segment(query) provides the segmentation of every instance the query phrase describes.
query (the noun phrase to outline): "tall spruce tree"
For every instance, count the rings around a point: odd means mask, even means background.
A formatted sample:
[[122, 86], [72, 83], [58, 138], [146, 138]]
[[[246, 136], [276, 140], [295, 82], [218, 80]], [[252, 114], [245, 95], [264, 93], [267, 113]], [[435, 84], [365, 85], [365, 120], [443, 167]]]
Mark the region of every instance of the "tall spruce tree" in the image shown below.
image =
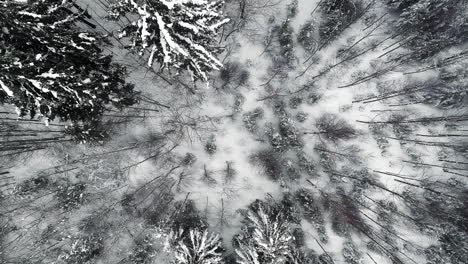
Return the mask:
[[271, 205], [267, 203], [258, 200], [253, 203], [245, 214], [243, 232], [237, 235], [234, 240], [236, 245], [237, 263], [242, 264], [294, 264], [291, 260], [293, 249], [292, 245], [294, 239], [291, 233], [290, 227], [285, 214], [285, 210], [275, 204]]
[[141, 55], [148, 55], [147, 63], [150, 68], [156, 61], [162, 69], [173, 68], [178, 71], [187, 70], [192, 73], [193, 79], [207, 80], [207, 72], [220, 69], [222, 65], [215, 55], [221, 51], [217, 44], [216, 38], [218, 29], [230, 20], [223, 17], [220, 11], [225, 1], [191, 0], [145, 0], [141, 1], [133, 0], [115, 0], [110, 9], [110, 17], [115, 19], [130, 14], [127, 18], [132, 22], [121, 29], [120, 38], [129, 38], [131, 43], [127, 46]]
[[87, 32], [84, 28], [92, 24], [83, 22], [87, 13], [71, 1], [65, 0], [35, 0], [31, 1], [0, 1], [0, 103], [7, 104], [12, 104], [16, 106], [20, 116], [41, 117], [47, 120], [58, 119], [62, 121], [70, 121], [75, 125], [92, 124], [98, 122], [106, 108], [113, 106], [119, 108], [135, 103], [136, 94], [132, 85], [125, 82], [126, 73], [125, 68], [112, 62], [110, 55], [105, 55], [100, 47], [104, 39], [95, 33]]

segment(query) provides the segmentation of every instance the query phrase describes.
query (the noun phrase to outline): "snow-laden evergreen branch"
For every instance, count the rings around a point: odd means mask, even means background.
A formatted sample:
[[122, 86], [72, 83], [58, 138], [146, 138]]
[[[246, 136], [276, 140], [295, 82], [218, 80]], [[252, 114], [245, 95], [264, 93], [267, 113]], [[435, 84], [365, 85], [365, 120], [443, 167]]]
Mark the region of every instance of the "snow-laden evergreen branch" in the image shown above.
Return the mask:
[[177, 246], [173, 249], [175, 256], [176, 264], [220, 264], [224, 263], [222, 257], [221, 240], [217, 234], [210, 234], [207, 230], [203, 231], [197, 230], [189, 230], [187, 235], [182, 229], [177, 232], [173, 232], [169, 235], [169, 239], [175, 242]]
[[131, 13], [130, 19], [137, 18], [124, 27], [119, 35], [120, 38], [128, 37], [131, 41], [129, 48], [137, 51], [140, 55], [148, 54], [147, 66], [151, 67], [155, 61], [160, 64], [161, 69], [168, 68], [174, 68], [178, 70], [187, 70], [191, 72], [194, 79], [208, 80], [207, 72], [220, 69], [223, 64], [214, 56], [221, 51], [216, 45], [216, 38], [218, 29], [230, 20], [223, 17], [220, 10], [225, 1], [218, 1], [210, 2], [206, 0], [177, 0], [173, 1], [161, 0], [147, 0], [143, 1], [129, 0], [116, 0], [110, 9], [110, 17], [116, 19]]
[[236, 251], [239, 264], [278, 263], [286, 263], [291, 254], [291, 249], [290, 244], [293, 239], [286, 221], [284, 221], [281, 213], [274, 215], [265, 214], [264, 208], [260, 205], [257, 211], [249, 210], [246, 220], [249, 231], [238, 237], [239, 247]]
[[132, 104], [134, 100], [133, 86], [125, 83], [125, 68], [111, 62], [111, 57], [103, 54], [99, 46], [101, 42], [100, 37], [75, 26], [76, 21], [83, 20], [83, 10], [76, 10], [76, 5], [67, 0], [43, 0], [26, 4], [13, 2], [0, 3], [0, 103], [8, 103], [16, 106], [21, 116], [30, 115], [31, 117], [42, 116], [48, 119], [58, 118], [75, 122], [85, 122], [98, 120], [107, 105], [122, 106]]

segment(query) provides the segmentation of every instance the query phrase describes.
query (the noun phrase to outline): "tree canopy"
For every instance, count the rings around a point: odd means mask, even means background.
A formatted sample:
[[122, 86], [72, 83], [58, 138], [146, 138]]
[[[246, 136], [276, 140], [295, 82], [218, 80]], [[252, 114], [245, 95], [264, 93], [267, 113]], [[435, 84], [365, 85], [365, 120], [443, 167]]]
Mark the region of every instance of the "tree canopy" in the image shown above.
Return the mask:
[[47, 120], [58, 118], [63, 121], [79, 122], [99, 119], [107, 106], [121, 107], [135, 103], [135, 92], [132, 85], [125, 82], [126, 72], [125, 68], [112, 62], [111, 56], [104, 54], [102, 49], [103, 39], [95, 33], [91, 33], [78, 26], [77, 22], [82, 21], [85, 13], [79, 10], [73, 10], [74, 6], [73, 1], [49, 0], [32, 2], [27, 4], [9, 1], [0, 3], [0, 102], [16, 105], [20, 116], [43, 117]]
[[217, 30], [230, 20], [223, 17], [220, 10], [225, 1], [189, 0], [178, 0], [174, 1], [160, 0], [147, 0], [143, 1], [127, 0], [116, 0], [110, 9], [110, 17], [116, 19], [131, 13], [130, 22], [121, 29], [120, 38], [129, 38], [132, 43], [127, 46], [141, 55], [148, 54], [147, 63], [150, 68], [155, 61], [159, 63], [161, 68], [174, 68], [179, 71], [184, 70], [190, 71], [194, 79], [199, 79], [207, 81], [207, 72], [220, 69], [223, 64], [214, 56], [221, 51], [216, 40]]

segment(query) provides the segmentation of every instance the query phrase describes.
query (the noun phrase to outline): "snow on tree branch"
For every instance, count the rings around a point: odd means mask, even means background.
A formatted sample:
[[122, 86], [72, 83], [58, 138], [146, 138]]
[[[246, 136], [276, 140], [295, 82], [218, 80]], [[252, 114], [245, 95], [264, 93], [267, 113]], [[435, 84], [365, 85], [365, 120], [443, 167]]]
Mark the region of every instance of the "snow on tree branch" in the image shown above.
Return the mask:
[[147, 63], [150, 68], [155, 61], [161, 65], [161, 69], [174, 68], [180, 71], [185, 69], [192, 73], [194, 79], [207, 80], [207, 72], [214, 70], [219, 70], [222, 66], [221, 62], [214, 56], [221, 51], [217, 46], [216, 39], [218, 29], [230, 20], [223, 17], [220, 10], [224, 4], [224, 1], [192, 0], [146, 0], [142, 1], [132, 0], [116, 0], [110, 9], [110, 17], [114, 19], [131, 14], [130, 19], [137, 17], [134, 21], [124, 27], [119, 35], [120, 38], [128, 37], [131, 41], [129, 48], [137, 51], [140, 55], [149, 54]]
[[18, 108], [20, 116], [28, 115], [32, 117], [40, 116], [50, 119], [58, 118], [75, 122], [87, 122], [91, 120], [98, 120], [107, 105], [112, 105], [118, 107], [134, 103], [134, 97], [133, 86], [125, 82], [125, 68], [113, 63], [110, 56], [102, 54], [100, 37], [77, 26], [76, 23], [83, 20], [83, 13], [72, 1], [64, 0], [43, 0], [30, 3], [0, 2], [0, 103], [14, 104]]
[[290, 245], [293, 240], [289, 227], [282, 214], [282, 213], [269, 214], [265, 212], [265, 208], [260, 204], [256, 210], [249, 210], [246, 216], [246, 229], [237, 239], [239, 246], [236, 250], [239, 264], [280, 263], [285, 263], [290, 257], [291, 253], [291, 249]]
[[170, 236], [172, 240], [176, 241], [176, 246], [174, 250], [176, 261], [177, 264], [190, 264], [194, 263], [201, 264], [224, 264], [221, 252], [221, 241], [218, 235], [208, 233], [208, 231], [192, 230], [189, 231], [185, 238], [183, 230], [179, 230], [179, 232], [173, 232]]

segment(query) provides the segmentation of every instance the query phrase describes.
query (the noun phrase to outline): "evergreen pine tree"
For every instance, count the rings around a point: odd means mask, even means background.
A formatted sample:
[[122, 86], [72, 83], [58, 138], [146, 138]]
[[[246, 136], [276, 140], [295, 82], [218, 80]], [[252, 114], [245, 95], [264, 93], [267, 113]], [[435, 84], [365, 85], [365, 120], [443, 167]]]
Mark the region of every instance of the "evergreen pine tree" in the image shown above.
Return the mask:
[[250, 206], [250, 210], [246, 211], [243, 232], [237, 235], [235, 239], [237, 246], [236, 252], [238, 257], [237, 262], [240, 264], [258, 264], [262, 263], [267, 264], [293, 264], [291, 260], [293, 249], [292, 243], [294, 239], [291, 233], [290, 228], [283, 211], [281, 207], [277, 208], [261, 202], [257, 201]]
[[[187, 70], [191, 72], [194, 79], [207, 80], [207, 72], [220, 69], [222, 65], [214, 55], [221, 51], [217, 44], [216, 38], [218, 29], [229, 21], [222, 16], [220, 11], [225, 1], [191, 0], [146, 0], [142, 1], [130, 0], [117, 0], [111, 6], [110, 17], [115, 19], [130, 14], [131, 23], [125, 26], [121, 30], [120, 38], [129, 38], [131, 42], [128, 47], [141, 55], [148, 54], [147, 64], [150, 68], [155, 61], [160, 64], [161, 69], [174, 68], [178, 70]], [[133, 22], [132, 18], [137, 18]]]
[[83, 22], [86, 13], [70, 0], [43, 0], [24, 3], [16, 1], [0, 1], [0, 103], [7, 104], [12, 104], [16, 106], [20, 116], [43, 117], [46, 121], [56, 119], [63, 121], [70, 121], [76, 125], [90, 124], [98, 122], [106, 108], [112, 106], [119, 108], [135, 103], [136, 92], [132, 91], [134, 86], [125, 82], [126, 71], [122, 66], [112, 63], [111, 56], [105, 55], [100, 47], [104, 39], [96, 34], [85, 31]]

